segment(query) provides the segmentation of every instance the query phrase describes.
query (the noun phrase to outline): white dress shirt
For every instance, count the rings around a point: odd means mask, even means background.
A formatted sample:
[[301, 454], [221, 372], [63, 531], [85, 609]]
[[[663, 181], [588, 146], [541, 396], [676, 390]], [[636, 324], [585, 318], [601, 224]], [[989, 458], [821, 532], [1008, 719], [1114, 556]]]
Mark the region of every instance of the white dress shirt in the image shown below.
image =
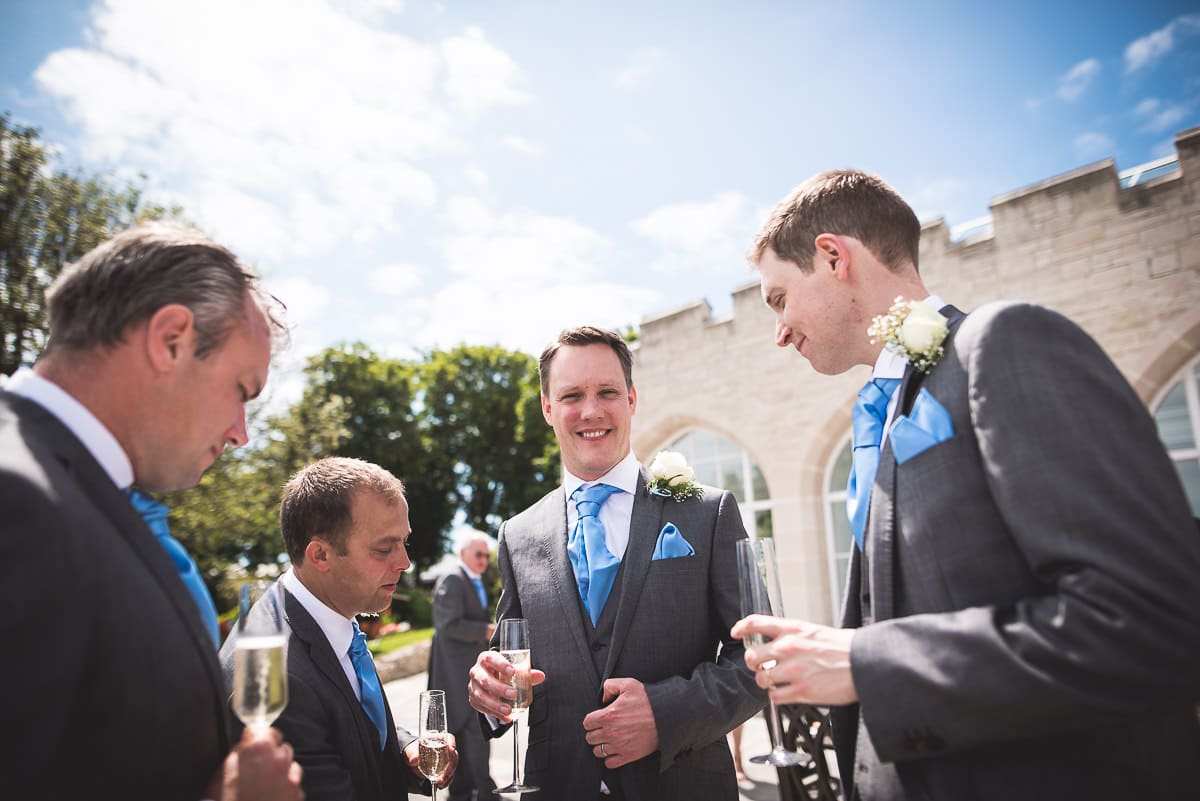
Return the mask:
[[282, 575], [280, 580], [284, 587], [292, 594], [318, 625], [329, 643], [357, 698], [361, 701], [361, 690], [356, 672], [349, 656], [349, 651], [354, 635], [353, 618], [347, 618], [318, 599], [302, 582], [295, 574], [292, 569]]
[[566, 501], [567, 521], [567, 532], [573, 531], [578, 519], [578, 513], [571, 496], [580, 485], [608, 484], [622, 491], [611, 495], [601, 507], [598, 516], [605, 529], [607, 548], [618, 560], [622, 560], [628, 544], [633, 505], [641, 465], [631, 451], [625, 458], [604, 475], [594, 482], [587, 482], [573, 475], [564, 468], [564, 478], [562, 486]]
[[24, 397], [43, 407], [63, 423], [81, 442], [101, 466], [118, 489], [127, 489], [133, 482], [132, 465], [127, 455], [116, 438], [90, 410], [56, 384], [34, 373], [30, 368], [21, 367], [11, 377], [4, 387], [5, 391]]

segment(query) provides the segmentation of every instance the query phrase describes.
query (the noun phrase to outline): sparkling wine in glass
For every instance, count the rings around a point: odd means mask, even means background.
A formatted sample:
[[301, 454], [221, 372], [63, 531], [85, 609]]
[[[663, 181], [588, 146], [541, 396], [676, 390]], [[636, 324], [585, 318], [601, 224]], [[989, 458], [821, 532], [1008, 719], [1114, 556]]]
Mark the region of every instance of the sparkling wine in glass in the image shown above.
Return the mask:
[[494, 791], [498, 794], [516, 794], [537, 791], [539, 787], [523, 784], [519, 748], [519, 722], [525, 718], [532, 700], [531, 663], [528, 621], [518, 618], [510, 618], [500, 621], [500, 653], [516, 670], [511, 684], [517, 690], [517, 698], [510, 701], [512, 707], [513, 763], [513, 778], [510, 784]]
[[445, 692], [441, 690], [428, 690], [420, 693], [419, 704], [419, 766], [421, 773], [429, 779], [432, 785], [432, 801], [436, 801], [438, 783], [443, 777], [449, 765], [449, 747], [447, 733], [447, 722], [445, 700]]
[[[741, 612], [743, 617], [752, 614], [760, 614], [783, 617], [781, 590], [773, 539], [743, 539], [736, 542]], [[785, 749], [782, 744], [780, 716], [774, 702], [769, 700], [768, 710], [768, 724], [772, 747], [768, 754], [751, 757], [751, 762], [779, 767], [806, 764], [812, 760], [808, 754]], [[747, 648], [760, 647], [766, 641], [762, 634], [747, 635], [743, 642]], [[768, 671], [776, 665], [772, 659], [761, 664]]]
[[240, 588], [239, 613], [235, 631], [233, 682], [233, 711], [246, 726], [259, 730], [268, 729], [287, 704], [286, 637], [279, 595], [268, 582], [248, 582]]

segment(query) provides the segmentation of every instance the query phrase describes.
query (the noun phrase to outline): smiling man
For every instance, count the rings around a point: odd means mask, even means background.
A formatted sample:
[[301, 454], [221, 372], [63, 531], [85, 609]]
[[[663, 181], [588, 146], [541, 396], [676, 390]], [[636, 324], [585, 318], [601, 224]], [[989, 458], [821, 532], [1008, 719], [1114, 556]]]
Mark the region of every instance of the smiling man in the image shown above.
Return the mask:
[[[308, 801], [395, 801], [407, 798], [407, 790], [420, 788], [417, 739], [395, 726], [387, 700], [355, 619], [357, 614], [375, 614], [388, 608], [401, 574], [411, 565], [405, 548], [411, 531], [403, 484], [386, 469], [358, 459], [330, 457], [304, 467], [285, 485], [280, 510], [281, 533], [292, 565], [250, 613], [265, 614], [267, 605], [281, 611], [287, 630], [288, 705], [275, 723], [295, 748], [297, 761], [304, 767], [303, 787]], [[221, 649], [221, 661], [230, 688], [237, 637], [233, 633]], [[439, 786], [448, 784], [458, 757], [451, 742], [451, 768]]]
[[[630, 433], [638, 395], [632, 381], [632, 354], [618, 334], [590, 327], [565, 330], [544, 350], [539, 363], [543, 413], [559, 444], [564, 472], [562, 486], [500, 527], [498, 559], [503, 586], [496, 617], [528, 619], [535, 686], [526, 756], [526, 783], [541, 788], [525, 799], [737, 799], [738, 789], [725, 735], [766, 702], [742, 661], [742, 644], [726, 635], [739, 610], [734, 542], [746, 534], [732, 494], [708, 487], [702, 496], [678, 500], [646, 492], [648, 477], [630, 450]], [[472, 706], [485, 715], [485, 730], [494, 735], [503, 730], [495, 722], [509, 719], [514, 691], [507, 683], [514, 670], [497, 652], [484, 651], [472, 669], [469, 690]]]

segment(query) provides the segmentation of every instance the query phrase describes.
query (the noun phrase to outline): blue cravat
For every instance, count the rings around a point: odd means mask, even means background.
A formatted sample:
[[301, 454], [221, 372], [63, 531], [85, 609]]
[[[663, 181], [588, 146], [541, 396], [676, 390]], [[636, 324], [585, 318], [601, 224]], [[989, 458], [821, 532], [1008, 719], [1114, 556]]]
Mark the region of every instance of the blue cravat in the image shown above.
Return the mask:
[[582, 485], [570, 496], [575, 503], [578, 519], [568, 539], [568, 552], [575, 574], [580, 593], [594, 626], [597, 622], [613, 585], [621, 561], [607, 548], [605, 529], [598, 516], [601, 507], [608, 497], [622, 490], [606, 484], [596, 484], [585, 489]]
[[859, 393], [853, 412], [853, 462], [847, 488], [847, 511], [852, 531], [859, 548], [863, 548], [865, 526], [872, 488], [877, 470], [887, 408], [890, 398], [900, 384], [900, 379], [879, 378], [868, 381]]
[[183, 582], [189, 591], [216, 646], [220, 644], [217, 614], [214, 604], [195, 563], [186, 550], [169, 532], [168, 522], [169, 508], [141, 492], [131, 488], [125, 491], [132, 504], [174, 563]]
[[471, 580], [474, 586], [482, 607], [486, 611], [488, 607], [486, 590], [481, 578], [472, 578]]
[[349, 651], [350, 658], [359, 682], [362, 706], [379, 733], [382, 750], [386, 746], [387, 736], [387, 719], [382, 688], [372, 659], [366, 645], [366, 636], [360, 629], [355, 619], [353, 623], [354, 634]]

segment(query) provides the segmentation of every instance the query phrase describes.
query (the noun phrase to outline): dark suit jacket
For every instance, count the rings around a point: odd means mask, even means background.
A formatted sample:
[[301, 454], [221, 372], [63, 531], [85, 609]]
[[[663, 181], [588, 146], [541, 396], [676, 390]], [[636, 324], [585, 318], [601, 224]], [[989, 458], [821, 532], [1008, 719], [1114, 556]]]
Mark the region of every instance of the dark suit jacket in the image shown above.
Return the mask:
[[231, 747], [224, 691], [212, 641], [173, 563], [131, 505], [79, 440], [49, 412], [27, 399], [0, 391], [0, 610], [0, 640], [6, 649], [0, 667], [7, 745], [0, 750], [0, 775], [5, 797], [15, 799], [57, 799], [108, 796], [155, 801], [199, 799]]
[[[417, 786], [401, 750], [413, 739], [402, 731], [400, 740], [385, 696], [389, 734], [385, 749], [380, 750], [378, 733], [363, 708], [321, 628], [296, 599], [278, 581], [257, 606], [282, 601], [287, 628], [288, 704], [274, 725], [294, 748], [296, 760], [303, 768], [302, 787], [308, 801], [394, 801], [406, 799], [408, 790]], [[227, 686], [232, 693], [233, 653], [237, 635], [234, 631], [222, 647], [220, 656]]]
[[479, 653], [488, 648], [487, 629], [489, 621], [488, 611], [481, 603], [469, 576], [460, 567], [439, 579], [434, 591], [433, 601], [434, 635], [431, 647], [429, 671], [429, 689], [443, 689], [446, 693], [448, 729], [453, 732], [462, 731], [466, 725], [477, 725], [467, 697], [468, 674]]
[[[566, 549], [566, 501], [561, 487], [501, 526], [498, 559], [504, 585], [496, 618], [523, 617], [530, 621], [532, 665], [548, 674], [545, 683], [534, 688], [526, 762], [527, 782], [542, 789], [527, 800], [596, 799], [601, 779], [601, 764], [584, 739], [583, 716], [599, 708], [603, 682], [609, 678], [630, 677], [645, 683], [660, 738], [660, 751], [616, 771], [628, 801], [737, 799], [738, 791], [725, 735], [767, 702], [744, 662], [742, 642], [729, 638], [729, 630], [740, 617], [735, 542], [747, 536], [732, 494], [708, 487], [702, 497], [679, 502], [646, 493], [647, 474], [642, 470], [635, 497], [620, 594], [607, 602], [618, 604], [607, 664], [597, 672], [582, 617], [578, 590]], [[666, 522], [673, 522], [695, 550], [694, 556], [651, 561], [659, 534]]]
[[[991, 303], [965, 318], [947, 341], [943, 360], [923, 379], [910, 369], [900, 389], [905, 413], [919, 391], [928, 391], [951, 415], [955, 435], [898, 465], [888, 441], [882, 451], [868, 519], [865, 584], [857, 548], [852, 559], [844, 625], [859, 625], [865, 596], [877, 622], [858, 631], [852, 651], [853, 674], [870, 743], [882, 761], [893, 762], [907, 797], [937, 799], [1200, 799], [1200, 740], [1193, 703], [1200, 695], [1200, 541], [1177, 476], [1143, 404], [1097, 344], [1067, 319], [1037, 306]], [[834, 711], [842, 777], [852, 789], [857, 706]]]

